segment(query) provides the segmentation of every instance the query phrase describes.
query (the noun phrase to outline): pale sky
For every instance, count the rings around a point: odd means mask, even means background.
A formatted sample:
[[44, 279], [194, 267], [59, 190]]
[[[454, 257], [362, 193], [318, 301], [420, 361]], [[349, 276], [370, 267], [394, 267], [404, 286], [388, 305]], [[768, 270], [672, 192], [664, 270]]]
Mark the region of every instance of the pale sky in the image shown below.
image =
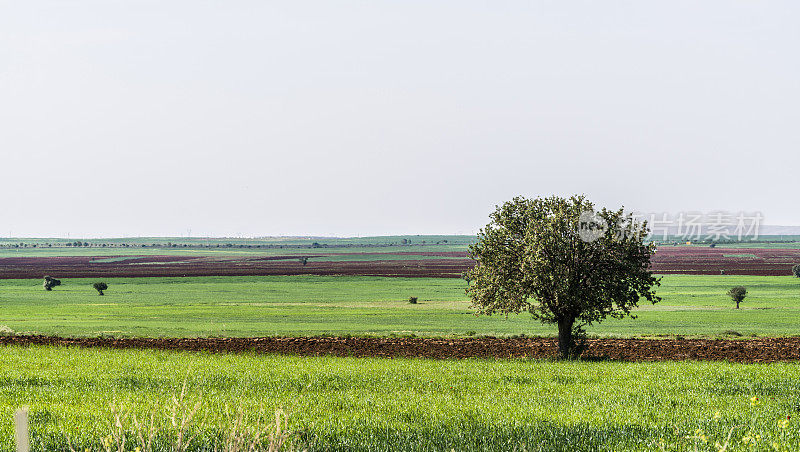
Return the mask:
[[662, 212], [729, 210], [763, 212], [766, 224], [800, 224], [798, 176], [800, 165], [800, 6], [796, 1], [412, 1], [162, 1], [0, 1], [0, 236], [67, 236], [195, 235], [367, 235], [477, 232], [494, 206], [514, 196], [584, 193], [599, 205]]

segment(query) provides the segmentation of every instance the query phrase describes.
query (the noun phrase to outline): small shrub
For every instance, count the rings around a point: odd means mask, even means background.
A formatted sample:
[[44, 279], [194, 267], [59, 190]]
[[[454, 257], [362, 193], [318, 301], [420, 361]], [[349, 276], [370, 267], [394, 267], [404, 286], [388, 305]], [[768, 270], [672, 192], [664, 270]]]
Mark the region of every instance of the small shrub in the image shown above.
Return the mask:
[[108, 289], [108, 285], [106, 283], [102, 282], [97, 282], [93, 284], [93, 288], [98, 291], [99, 295], [102, 296], [104, 295], [104, 291]]
[[794, 276], [800, 278], [800, 264], [794, 264], [792, 268], [792, 272]]
[[418, 297], [417, 297], [411, 296], [413, 297], [409, 297], [408, 302], [411, 304], [417, 304], [418, 302]]
[[477, 333], [476, 331], [472, 330], [466, 332], [466, 336], [470, 336], [471, 337], [476, 335]]
[[746, 298], [747, 294], [747, 289], [743, 286], [735, 286], [728, 291], [728, 294], [735, 303], [736, 305], [736, 309], [739, 309], [739, 304]]
[[51, 291], [53, 287], [59, 286], [61, 285], [61, 281], [57, 279], [53, 278], [49, 276], [44, 276], [43, 286], [46, 291]]
[[722, 332], [722, 335], [729, 336], [740, 337], [743, 335], [737, 331], [733, 330], [726, 330]]

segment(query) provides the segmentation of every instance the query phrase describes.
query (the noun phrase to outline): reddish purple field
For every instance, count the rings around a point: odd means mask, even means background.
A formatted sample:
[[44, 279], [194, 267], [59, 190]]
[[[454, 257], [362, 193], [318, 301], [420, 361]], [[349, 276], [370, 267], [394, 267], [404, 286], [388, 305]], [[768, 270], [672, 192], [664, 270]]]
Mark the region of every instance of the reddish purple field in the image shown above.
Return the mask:
[[698, 247], [672, 247], [667, 246], [659, 248], [652, 260], [652, 267], [655, 272], [663, 274], [700, 274], [719, 275], [723, 270], [725, 274], [740, 275], [767, 275], [772, 276], [791, 275], [791, 268], [793, 264], [800, 263], [800, 249], [734, 249]]
[[107, 262], [114, 256], [94, 257], [48, 257], [0, 258], [0, 278], [41, 278], [44, 274], [58, 278], [97, 277], [160, 277], [200, 276], [295, 275], [307, 274], [318, 275], [349, 275], [415, 277], [459, 277], [462, 272], [471, 266], [472, 261], [468, 259], [452, 259], [341, 261], [326, 261], [324, 255], [311, 256], [305, 267], [299, 262], [298, 256], [234, 257], [163, 256], [132, 256], [128, 259]]
[[[319, 254], [310, 256], [307, 265], [303, 266], [296, 255], [272, 256], [223, 256], [219, 257], [199, 256], [116, 256], [88, 257], [38, 257], [0, 258], [0, 278], [41, 278], [44, 274], [58, 277], [122, 277], [195, 276], [298, 275], [304, 274], [323, 275], [353, 275], [409, 277], [459, 277], [461, 273], [474, 265], [465, 252], [401, 252], [392, 255], [423, 256], [427, 258], [416, 260], [372, 260], [334, 261], [333, 256], [361, 256], [374, 258], [376, 253]], [[653, 258], [652, 268], [658, 274], [701, 274], [718, 275], [722, 272], [733, 275], [790, 275], [792, 265], [800, 262], [800, 249], [739, 249], [684, 247], [661, 247]]]

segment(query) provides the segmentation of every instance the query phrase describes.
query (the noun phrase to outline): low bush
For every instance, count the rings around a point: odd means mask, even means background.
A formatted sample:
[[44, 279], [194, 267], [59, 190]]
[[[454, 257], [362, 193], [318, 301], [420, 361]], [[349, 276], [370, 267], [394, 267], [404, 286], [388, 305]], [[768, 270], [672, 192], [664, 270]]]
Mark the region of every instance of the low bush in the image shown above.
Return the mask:
[[61, 281], [57, 279], [53, 278], [49, 276], [44, 276], [43, 286], [46, 291], [51, 291], [53, 287], [59, 286], [61, 285]]
[[102, 282], [97, 282], [93, 284], [93, 288], [98, 291], [99, 295], [102, 296], [104, 295], [104, 291], [108, 289], [108, 285], [106, 283]]
[[735, 303], [736, 305], [736, 309], [738, 309], [741, 302], [746, 298], [747, 294], [747, 289], [743, 286], [735, 286], [728, 291], [728, 294]]

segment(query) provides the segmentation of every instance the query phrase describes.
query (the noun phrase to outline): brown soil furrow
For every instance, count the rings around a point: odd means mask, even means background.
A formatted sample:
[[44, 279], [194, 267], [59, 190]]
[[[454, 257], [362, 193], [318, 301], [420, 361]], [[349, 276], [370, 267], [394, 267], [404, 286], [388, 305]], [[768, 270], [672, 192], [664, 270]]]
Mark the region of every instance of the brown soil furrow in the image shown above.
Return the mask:
[[[325, 355], [361, 357], [456, 359], [471, 358], [554, 358], [557, 354], [556, 340], [546, 338], [374, 338], [302, 337], [224, 338], [67, 338], [44, 336], [1, 336], [0, 345], [36, 345], [177, 350], [185, 351], [246, 352], [315, 356]], [[583, 358], [593, 360], [634, 361], [709, 360], [749, 363], [761, 363], [800, 360], [800, 337], [743, 339], [739, 340], [705, 339], [591, 339]]]

